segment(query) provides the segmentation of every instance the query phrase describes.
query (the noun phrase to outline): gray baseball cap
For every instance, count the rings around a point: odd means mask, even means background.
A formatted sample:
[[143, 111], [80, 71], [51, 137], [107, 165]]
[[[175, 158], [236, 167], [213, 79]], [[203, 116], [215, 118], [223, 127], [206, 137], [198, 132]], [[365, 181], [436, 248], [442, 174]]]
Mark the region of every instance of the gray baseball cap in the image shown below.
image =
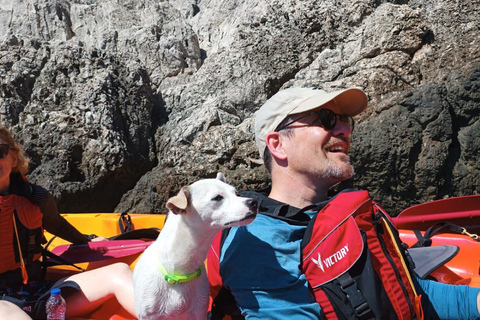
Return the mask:
[[364, 111], [367, 105], [367, 96], [362, 90], [355, 88], [351, 88], [333, 92], [329, 92], [313, 87], [308, 88], [304, 87], [296, 87], [279, 91], [269, 99], [265, 103], [256, 113], [255, 124], [255, 137], [260, 156], [262, 160], [266, 146], [265, 139], [267, 134], [274, 131], [284, 119], [291, 115], [301, 113], [315, 109], [333, 100], [340, 109], [342, 114], [353, 116], [357, 115]]

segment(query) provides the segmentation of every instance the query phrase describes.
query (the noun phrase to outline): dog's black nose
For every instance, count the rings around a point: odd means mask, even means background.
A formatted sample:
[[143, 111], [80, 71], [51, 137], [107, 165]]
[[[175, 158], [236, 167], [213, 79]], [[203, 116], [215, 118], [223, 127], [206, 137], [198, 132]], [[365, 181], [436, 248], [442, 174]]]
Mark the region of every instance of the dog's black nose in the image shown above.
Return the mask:
[[255, 213], [258, 209], [258, 201], [255, 199], [248, 199], [246, 202], [250, 210], [255, 211]]

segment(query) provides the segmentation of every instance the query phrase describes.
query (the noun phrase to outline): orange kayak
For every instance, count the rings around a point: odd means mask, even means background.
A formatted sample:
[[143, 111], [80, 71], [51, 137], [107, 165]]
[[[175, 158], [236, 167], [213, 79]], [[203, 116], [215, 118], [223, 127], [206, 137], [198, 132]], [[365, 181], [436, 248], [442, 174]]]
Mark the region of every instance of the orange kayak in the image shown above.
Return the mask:
[[[444, 247], [455, 248], [454, 253], [443, 263], [430, 270], [427, 277], [440, 282], [456, 284], [464, 284], [480, 287], [480, 241], [476, 235], [480, 230], [480, 195], [452, 198], [429, 202], [406, 209], [392, 220], [399, 231], [402, 241], [411, 246], [418, 242], [417, 233], [424, 235], [430, 227], [438, 223], [446, 221], [459, 226], [464, 230], [463, 234], [453, 233], [448, 230], [442, 230], [430, 236], [429, 247], [437, 249]], [[84, 234], [94, 234], [108, 238], [116, 237], [116, 240], [94, 242], [81, 246], [73, 246], [64, 241], [47, 233], [46, 237], [49, 242], [47, 249], [68, 261], [73, 263], [76, 267], [66, 264], [49, 267], [47, 273], [47, 279], [58, 279], [81, 271], [78, 267], [85, 270], [89, 270], [121, 261], [127, 263], [133, 269], [141, 254], [151, 243], [158, 233], [163, 227], [166, 215], [162, 214], [137, 214], [101, 213], [83, 213], [81, 214], [62, 214], [68, 221]], [[115, 299], [110, 299], [96, 310], [83, 318], [77, 318], [73, 320], [118, 320], [135, 319], [124, 310]]]
[[427, 243], [429, 248], [449, 247], [454, 249], [450, 257], [446, 257], [447, 261], [430, 272], [427, 277], [443, 283], [462, 284], [480, 287], [480, 239], [477, 235], [480, 231], [480, 195], [472, 195], [445, 199], [429, 202], [408, 208], [392, 219], [399, 231], [402, 241], [411, 247], [419, 240], [417, 236], [419, 234], [424, 236], [430, 232], [432, 235]]

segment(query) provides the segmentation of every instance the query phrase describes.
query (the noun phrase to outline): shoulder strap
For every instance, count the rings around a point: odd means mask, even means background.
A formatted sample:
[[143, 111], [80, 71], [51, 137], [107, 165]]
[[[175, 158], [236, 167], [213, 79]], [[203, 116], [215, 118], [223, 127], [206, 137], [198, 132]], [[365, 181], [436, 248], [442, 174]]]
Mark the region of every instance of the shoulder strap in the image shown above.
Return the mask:
[[266, 188], [258, 191], [248, 190], [244, 190], [240, 192], [241, 196], [248, 197], [256, 199], [259, 203], [259, 213], [268, 216], [284, 221], [290, 224], [297, 225], [307, 225], [310, 220], [310, 216], [305, 213], [306, 209], [310, 209], [317, 206], [316, 205], [310, 206], [307, 208], [302, 209], [287, 205], [287, 204], [268, 198], [269, 188]]

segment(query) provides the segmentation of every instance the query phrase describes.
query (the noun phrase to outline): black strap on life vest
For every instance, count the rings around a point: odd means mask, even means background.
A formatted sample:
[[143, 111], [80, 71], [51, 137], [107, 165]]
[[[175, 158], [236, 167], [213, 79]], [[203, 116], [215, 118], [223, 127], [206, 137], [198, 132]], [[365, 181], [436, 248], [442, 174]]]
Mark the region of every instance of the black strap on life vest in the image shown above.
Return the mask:
[[[43, 239], [43, 235], [40, 228], [30, 229], [24, 226], [20, 220], [16, 209], [15, 208], [13, 214], [15, 221], [15, 225], [18, 227], [14, 236], [15, 237], [14, 242], [15, 242], [14, 249], [15, 258], [20, 261], [20, 256], [25, 259], [25, 263], [28, 264], [32, 263], [35, 255], [40, 253], [42, 248], [41, 245]], [[15, 244], [19, 244], [21, 248]]]
[[355, 281], [348, 272], [347, 272], [342, 275], [336, 279], [338, 282], [343, 292], [345, 293], [349, 303], [350, 303], [353, 308], [358, 319], [363, 320], [372, 319], [376, 319], [375, 315], [369, 306], [365, 298], [359, 289]]

